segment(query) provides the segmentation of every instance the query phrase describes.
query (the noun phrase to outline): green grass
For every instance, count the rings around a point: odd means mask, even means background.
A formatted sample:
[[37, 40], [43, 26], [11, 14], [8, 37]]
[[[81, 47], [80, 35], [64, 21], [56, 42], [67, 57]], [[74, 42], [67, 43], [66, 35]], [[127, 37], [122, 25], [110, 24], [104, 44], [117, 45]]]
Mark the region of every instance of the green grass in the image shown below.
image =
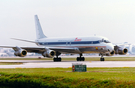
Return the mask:
[[[135, 61], [135, 57], [104, 57], [105, 59], [105, 61]], [[0, 60], [52, 60], [53, 62], [53, 58], [40, 58], [42, 59], [34, 58], [0, 58]], [[85, 61], [100, 61], [100, 57], [85, 57]], [[76, 61], [76, 57], [72, 58], [68, 57], [70, 58], [62, 58], [62, 61]]]
[[69, 77], [74, 78], [78, 78], [80, 79], [87, 78], [91, 79], [92, 78], [99, 80], [117, 80], [122, 81], [120, 80], [127, 81], [134, 81], [135, 77], [135, 68], [131, 68], [125, 67], [127, 68], [89, 68], [88, 67], [87, 72], [72, 72], [72, 69], [70, 68], [33, 68], [35, 69], [31, 68], [24, 68], [8, 69], [0, 69], [0, 72], [8, 73], [13, 74], [11, 73], [15, 74], [14, 73], [18, 74], [23, 73], [23, 74], [36, 75], [45, 76], [43, 75], [50, 76], [55, 76], [69, 78]]
[[[125, 67], [127, 68], [89, 68], [88, 67], [87, 72], [70, 72], [73, 70], [70, 68], [24, 68], [6, 69], [0, 69], [0, 85], [4, 85], [3, 86], [7, 85], [14, 86], [14, 82], [16, 82], [18, 86], [22, 86], [23, 88], [25, 85], [29, 86], [25, 88], [31, 87], [34, 85], [38, 85], [39, 87], [50, 87], [48, 86], [55, 87], [67, 87], [65, 88], [71, 87], [75, 87], [79, 88], [83, 87], [88, 88], [86, 87], [96, 88], [101, 87], [99, 88], [104, 88], [104, 87], [108, 88], [112, 87], [119, 88], [117, 87], [124, 88], [134, 88], [135, 86], [135, 68], [129, 68]], [[23, 86], [21, 85], [24, 84]], [[6, 83], [7, 82], [9, 83]], [[29, 84], [31, 85], [28, 85]]]
[[[56, 88], [83, 88], [107, 88], [134, 88], [135, 86], [135, 68], [133, 67], [125, 67], [121, 68], [87, 68], [87, 72], [72, 72], [72, 69], [70, 68], [23, 68], [5, 69], [0, 69], [0, 88], [19, 88], [29, 88], [33, 87], [44, 88], [44, 87], [49, 88], [55, 87]], [[135, 57], [105, 57], [106, 61], [135, 61]], [[44, 58], [40, 59], [36, 58], [0, 58], [2, 60], [52, 60], [53, 62], [53, 58], [49, 59]], [[86, 61], [98, 61], [100, 60], [99, 58], [101, 57], [86, 57]], [[19, 63], [14, 63], [2, 62], [0, 65], [8, 65], [21, 64]], [[76, 61], [76, 58], [63, 58], [63, 61]]]
[[24, 64], [22, 62], [0, 62], [0, 65], [17, 65]]

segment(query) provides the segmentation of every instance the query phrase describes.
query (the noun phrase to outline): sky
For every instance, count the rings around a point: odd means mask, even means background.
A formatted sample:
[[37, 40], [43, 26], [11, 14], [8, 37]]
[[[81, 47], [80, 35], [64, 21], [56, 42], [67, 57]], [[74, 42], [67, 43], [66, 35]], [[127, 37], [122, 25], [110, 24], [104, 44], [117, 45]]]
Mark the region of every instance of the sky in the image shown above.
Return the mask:
[[35, 44], [19, 41], [13, 40], [10, 38], [17, 38], [21, 39], [32, 40], [34, 41], [36, 38], [35, 24], [34, 19], [34, 15], [38, 15], [43, 31], [47, 37], [66, 37], [77, 36], [75, 37], [82, 36], [88, 36], [95, 35], [107, 37], [112, 43], [121, 43], [126, 42], [131, 43], [135, 43], [135, 0], [0, 0], [0, 45], [24, 46], [36, 46]]

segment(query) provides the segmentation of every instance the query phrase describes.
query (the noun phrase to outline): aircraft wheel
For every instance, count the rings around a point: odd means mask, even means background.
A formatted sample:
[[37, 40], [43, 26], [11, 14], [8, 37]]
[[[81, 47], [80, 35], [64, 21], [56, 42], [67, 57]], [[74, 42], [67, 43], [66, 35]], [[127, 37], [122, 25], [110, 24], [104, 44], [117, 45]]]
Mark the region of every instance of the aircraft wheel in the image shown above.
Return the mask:
[[85, 61], [85, 59], [86, 58], [82, 57], [81, 61]]
[[101, 61], [104, 61], [104, 57], [103, 60]]
[[80, 61], [80, 57], [77, 57], [77, 61]]
[[79, 58], [81, 57], [77, 57], [77, 61], [85, 61], [85, 58], [83, 57]]
[[102, 58], [100, 58], [100, 61], [102, 61]]
[[57, 60], [57, 58], [53, 58], [53, 61], [56, 62]]
[[57, 58], [59, 59], [57, 60], [61, 62], [61, 58]]
[[61, 62], [61, 58], [54, 58], [53, 61], [56, 62]]
[[104, 58], [100, 58], [100, 61], [104, 61]]

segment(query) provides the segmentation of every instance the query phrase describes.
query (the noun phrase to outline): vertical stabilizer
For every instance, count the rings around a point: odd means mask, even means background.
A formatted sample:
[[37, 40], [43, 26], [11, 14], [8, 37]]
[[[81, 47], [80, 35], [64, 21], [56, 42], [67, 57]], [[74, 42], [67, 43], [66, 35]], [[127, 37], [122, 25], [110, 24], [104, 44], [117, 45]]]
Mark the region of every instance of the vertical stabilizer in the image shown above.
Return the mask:
[[35, 15], [35, 20], [36, 32], [37, 39], [46, 38], [46, 37], [43, 32], [41, 26], [37, 15]]

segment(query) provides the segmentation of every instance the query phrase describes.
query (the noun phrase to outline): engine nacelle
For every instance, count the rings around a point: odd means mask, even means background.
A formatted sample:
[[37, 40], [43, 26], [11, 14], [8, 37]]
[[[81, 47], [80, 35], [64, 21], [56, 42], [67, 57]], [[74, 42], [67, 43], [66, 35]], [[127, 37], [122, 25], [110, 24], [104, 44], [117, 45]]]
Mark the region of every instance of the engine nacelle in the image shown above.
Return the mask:
[[123, 48], [125, 49], [121, 48], [118, 48], [115, 53], [116, 54], [124, 55], [127, 54], [128, 50], [129, 49]]
[[25, 50], [21, 50], [23, 49], [16, 51], [15, 51], [14, 55], [16, 56], [23, 57], [27, 55], [27, 51]]
[[115, 53], [115, 51], [111, 51], [113, 52], [106, 53], [105, 56], [113, 56]]
[[44, 54], [41, 54], [45, 57], [51, 58], [55, 56], [56, 54], [56, 52], [52, 50], [48, 50], [42, 53]]

